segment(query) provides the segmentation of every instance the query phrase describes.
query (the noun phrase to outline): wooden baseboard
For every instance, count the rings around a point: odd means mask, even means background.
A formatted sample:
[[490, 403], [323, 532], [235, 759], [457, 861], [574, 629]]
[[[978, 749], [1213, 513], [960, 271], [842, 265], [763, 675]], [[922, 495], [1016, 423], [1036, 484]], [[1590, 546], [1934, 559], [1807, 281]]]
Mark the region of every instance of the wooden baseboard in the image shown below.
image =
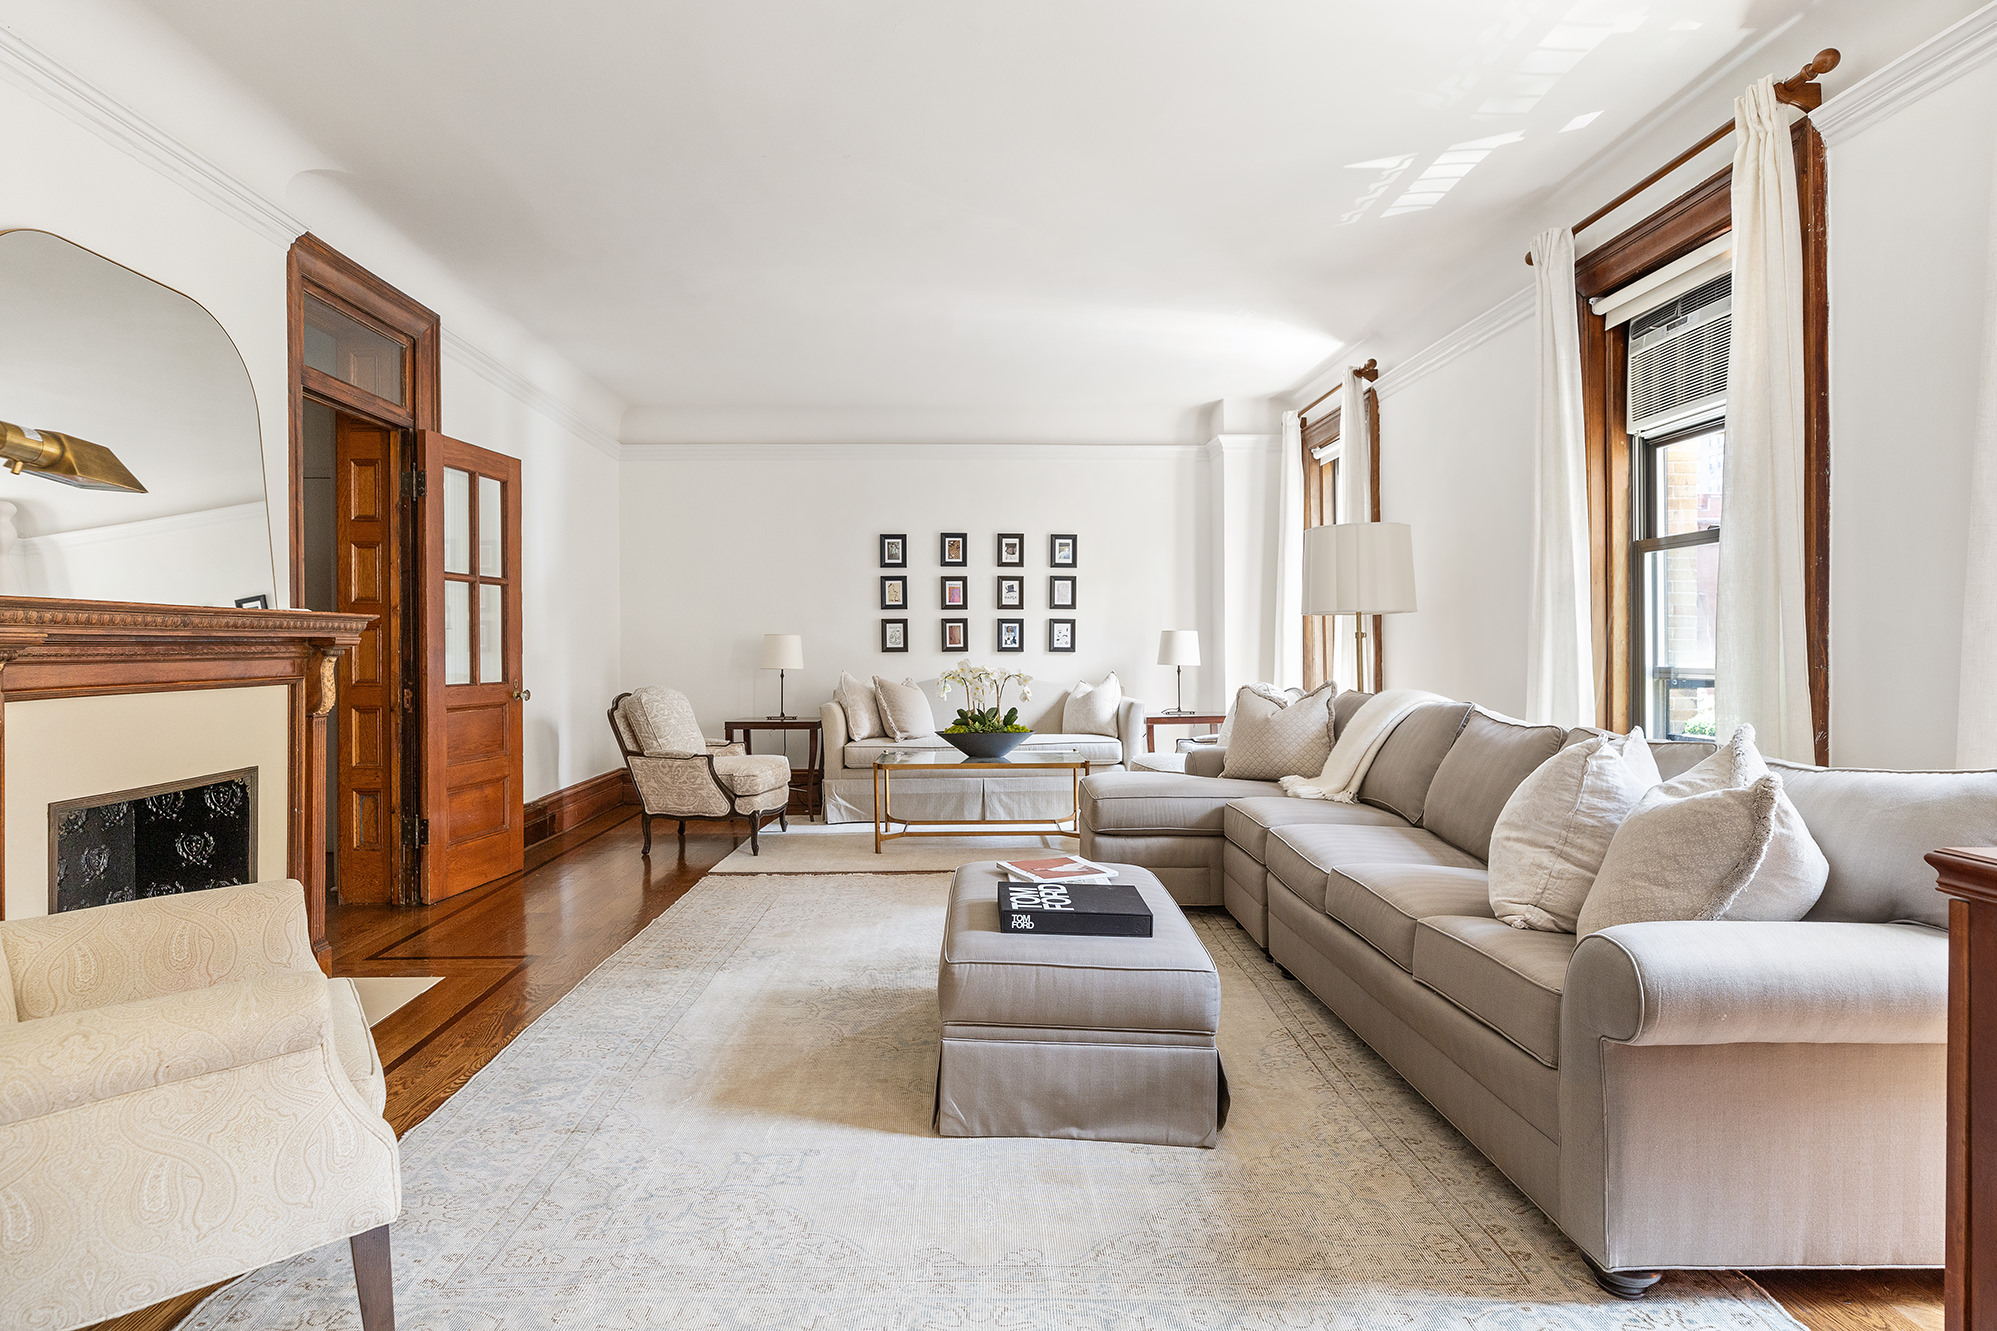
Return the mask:
[[624, 804], [636, 804], [639, 799], [626, 769], [616, 769], [568, 786], [528, 803], [524, 810], [525, 845], [533, 846]]

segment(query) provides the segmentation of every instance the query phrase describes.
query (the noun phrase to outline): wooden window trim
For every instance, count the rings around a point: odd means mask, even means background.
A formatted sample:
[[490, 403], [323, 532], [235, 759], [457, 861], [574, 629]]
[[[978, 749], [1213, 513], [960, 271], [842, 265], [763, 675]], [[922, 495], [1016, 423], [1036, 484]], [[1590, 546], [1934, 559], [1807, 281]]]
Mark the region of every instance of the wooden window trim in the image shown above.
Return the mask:
[[[1629, 728], [1632, 708], [1630, 614], [1632, 606], [1630, 444], [1626, 429], [1627, 324], [1612, 329], [1588, 307], [1589, 299], [1609, 293], [1727, 233], [1731, 228], [1731, 168], [1712, 176], [1579, 260], [1576, 264], [1590, 517], [1591, 584], [1599, 724], [1620, 731]], [[1805, 380], [1805, 587], [1809, 682], [1816, 763], [1829, 763], [1830, 470], [1826, 152], [1821, 136], [1806, 118], [1793, 127], [1804, 270], [1803, 329]]]
[[[1320, 465], [1310, 451], [1342, 437], [1342, 407], [1333, 407], [1317, 417], [1303, 420], [1304, 528], [1336, 521], [1338, 515], [1322, 513]], [[1305, 615], [1303, 677], [1307, 689], [1319, 686], [1328, 678], [1335, 651], [1332, 641], [1334, 616]], [[1369, 385], [1362, 396], [1372, 446], [1369, 459], [1370, 521], [1381, 521], [1380, 480], [1380, 414], [1378, 392]], [[1385, 616], [1371, 616], [1372, 678], [1384, 682], [1384, 651], [1382, 628]], [[1313, 420], [1332, 422], [1328, 429], [1313, 430]]]
[[[381, 423], [407, 429], [440, 429], [440, 319], [434, 313], [337, 252], [309, 232], [295, 240], [287, 256], [287, 295], [289, 406], [289, 544], [291, 604], [297, 605], [302, 597], [304, 574], [303, 412], [308, 395]], [[408, 344], [412, 353], [405, 368], [405, 405], [393, 403], [304, 365], [304, 297], [309, 294], [368, 326]]]

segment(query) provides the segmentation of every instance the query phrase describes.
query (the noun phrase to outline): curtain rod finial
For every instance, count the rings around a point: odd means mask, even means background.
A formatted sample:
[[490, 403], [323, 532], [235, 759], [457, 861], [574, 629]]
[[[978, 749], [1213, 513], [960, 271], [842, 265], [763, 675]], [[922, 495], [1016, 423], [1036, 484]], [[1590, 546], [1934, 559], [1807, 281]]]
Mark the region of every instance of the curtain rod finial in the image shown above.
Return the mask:
[[1370, 358], [1367, 362], [1356, 370], [1356, 374], [1361, 378], [1371, 382], [1377, 380], [1379, 373], [1377, 358]]

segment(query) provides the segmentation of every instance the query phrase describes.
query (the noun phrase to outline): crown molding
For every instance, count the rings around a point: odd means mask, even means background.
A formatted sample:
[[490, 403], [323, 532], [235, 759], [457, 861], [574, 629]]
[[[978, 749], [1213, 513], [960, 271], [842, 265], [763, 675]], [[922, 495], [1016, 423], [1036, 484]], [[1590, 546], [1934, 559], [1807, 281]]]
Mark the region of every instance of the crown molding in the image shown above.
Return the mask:
[[450, 358], [613, 459], [623, 458], [624, 451], [614, 432], [590, 420], [561, 399], [518, 373], [444, 324], [442, 328], [441, 351]]
[[1536, 300], [1534, 288], [1528, 287], [1501, 302], [1434, 343], [1404, 360], [1390, 371], [1383, 371], [1375, 385], [1376, 394], [1383, 400], [1440, 369], [1479, 346], [1533, 316]]
[[620, 454], [627, 463], [750, 462], [882, 462], [1173, 461], [1196, 457], [1204, 446], [1195, 444], [987, 444], [857, 443], [693, 444], [625, 443]]
[[1220, 456], [1272, 451], [1279, 446], [1281, 437], [1280, 433], [1226, 433], [1215, 436], [1203, 446], [1211, 456]]
[[1829, 146], [1848, 140], [1988, 62], [1997, 51], [1997, 2], [1984, 6], [1823, 103], [1809, 118]]
[[275, 245], [287, 246], [307, 229], [304, 224], [255, 189], [190, 148], [15, 33], [0, 29], [0, 75], [51, 107]]

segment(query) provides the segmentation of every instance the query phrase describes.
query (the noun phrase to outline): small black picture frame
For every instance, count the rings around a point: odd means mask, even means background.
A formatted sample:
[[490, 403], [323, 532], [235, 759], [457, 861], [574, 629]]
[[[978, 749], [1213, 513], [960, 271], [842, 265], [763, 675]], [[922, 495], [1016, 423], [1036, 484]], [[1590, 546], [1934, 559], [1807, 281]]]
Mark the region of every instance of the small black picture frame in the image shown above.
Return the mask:
[[1074, 534], [1051, 534], [1049, 538], [1049, 566], [1056, 568], [1078, 568], [1078, 537]]
[[1000, 567], [1024, 567], [1024, 533], [999, 533], [996, 537], [996, 564]]
[[1048, 622], [1048, 634], [1047, 651], [1051, 653], [1072, 653], [1076, 650], [1075, 643], [1075, 620], [1068, 618], [1051, 618]]
[[882, 575], [879, 579], [880, 610], [903, 610], [908, 608], [908, 600], [907, 589], [908, 579], [906, 575]]
[[1074, 575], [1050, 575], [1048, 591], [1048, 608], [1059, 610], [1070, 610], [1076, 608], [1077, 580]]
[[968, 563], [968, 534], [964, 532], [945, 532], [940, 534], [939, 545], [939, 556], [941, 567], [966, 567]]
[[235, 598], [234, 605], [238, 608], [269, 609], [270, 607], [268, 595], [260, 593], [250, 596]]
[[1023, 619], [1013, 618], [1001, 618], [996, 621], [995, 651], [999, 653], [1021, 653], [1025, 652]]
[[908, 621], [904, 618], [881, 619], [881, 645], [880, 650], [884, 653], [905, 653], [909, 650], [907, 632]]
[[966, 608], [968, 603], [967, 577], [960, 575], [947, 575], [940, 578], [940, 607], [947, 610], [960, 610]]
[[879, 534], [879, 568], [907, 568], [907, 543], [905, 534]]
[[995, 607], [1002, 610], [1024, 609], [1024, 577], [1019, 575], [1002, 575], [996, 578]]
[[941, 621], [940, 650], [946, 653], [968, 651], [968, 618], [946, 618]]

